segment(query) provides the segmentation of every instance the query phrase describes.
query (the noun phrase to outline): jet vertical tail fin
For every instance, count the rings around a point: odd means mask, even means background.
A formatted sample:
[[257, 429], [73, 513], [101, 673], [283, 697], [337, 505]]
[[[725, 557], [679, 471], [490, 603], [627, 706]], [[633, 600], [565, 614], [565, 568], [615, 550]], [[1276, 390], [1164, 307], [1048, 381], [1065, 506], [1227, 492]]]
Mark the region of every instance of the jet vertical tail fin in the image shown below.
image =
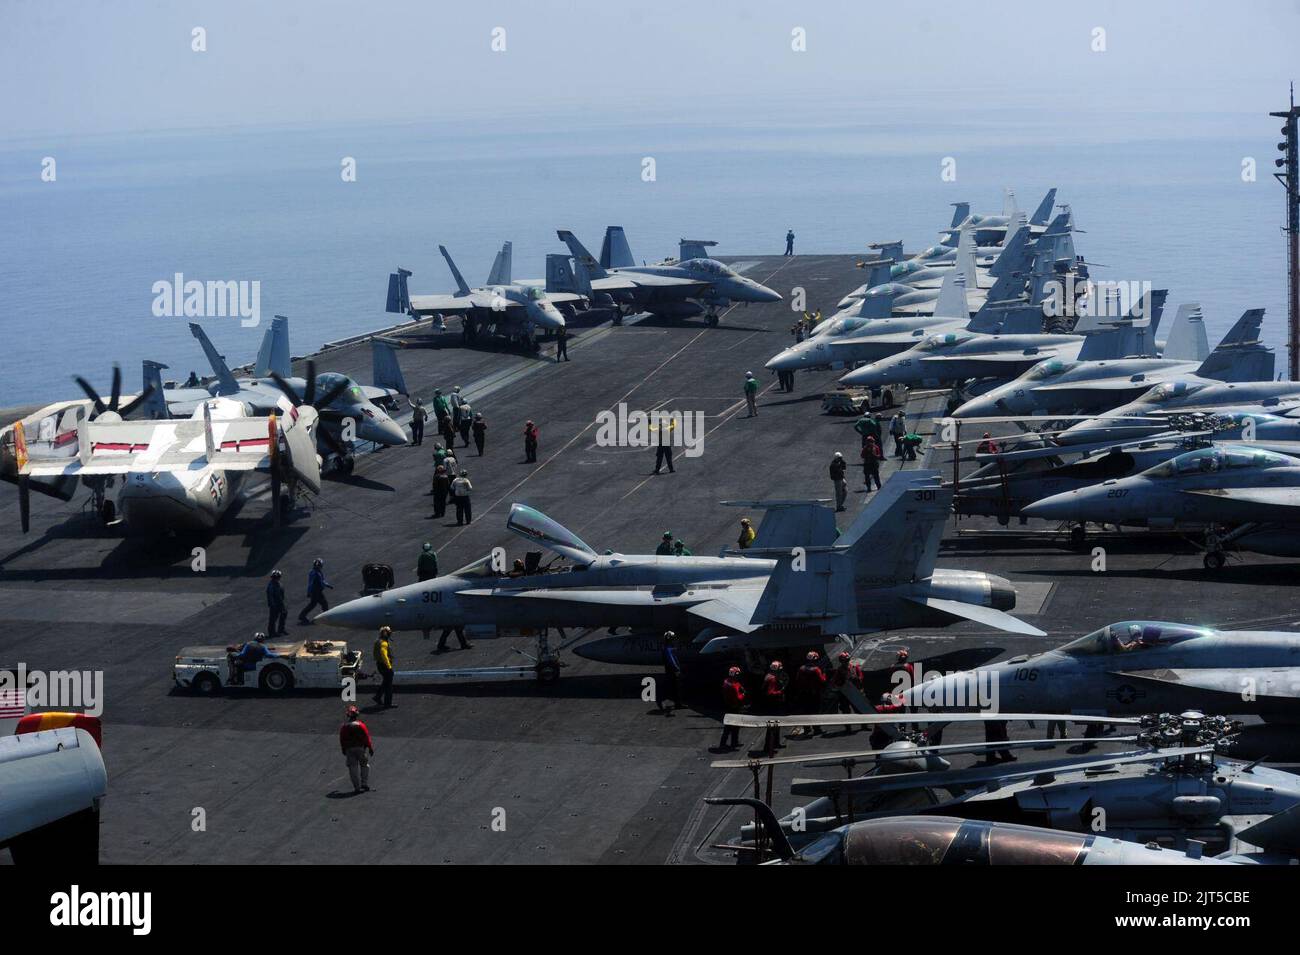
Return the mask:
[[468, 295], [471, 291], [447, 250], [444, 246], [439, 245], [439, 250], [447, 263], [457, 285], [459, 295]]
[[711, 240], [696, 240], [680, 239], [679, 244], [679, 261], [685, 261], [700, 258], [711, 258], [709, 248], [716, 246], [718, 242]]
[[407, 280], [413, 273], [400, 267], [395, 273], [391, 273], [389, 277], [386, 312], [390, 313], [409, 314], [411, 310], [411, 304], [407, 284]]
[[1031, 257], [1029, 246], [1030, 230], [1021, 219], [1016, 221], [1014, 230], [1009, 226], [1008, 237], [1004, 242], [1001, 250], [989, 269], [989, 274], [996, 278], [1009, 275], [1026, 267]]
[[909, 582], [930, 576], [935, 564], [945, 525], [950, 513], [953, 493], [951, 487], [943, 487], [939, 471], [930, 470], [896, 471], [838, 542], [837, 547], [844, 547], [854, 560], [854, 583], [877, 585]]
[[1227, 382], [1266, 381], [1273, 379], [1275, 370], [1275, 353], [1260, 341], [1259, 333], [1265, 309], [1250, 309], [1243, 314], [1196, 371], [1198, 375]]
[[891, 258], [872, 264], [868, 269], [866, 287], [869, 289], [889, 282], [891, 278], [891, 272], [894, 262]]
[[886, 293], [877, 293], [864, 296], [853, 313], [855, 317], [870, 318], [887, 318], [891, 315], [895, 296], [891, 289]]
[[1170, 329], [1169, 336], [1165, 343], [1162, 358], [1203, 362], [1210, 354], [1202, 309], [1199, 303], [1185, 303], [1180, 305]]
[[169, 414], [166, 401], [161, 374], [161, 370], [169, 367], [165, 364], [146, 359], [143, 362], [143, 393], [148, 393], [148, 397], [144, 401], [142, 407], [147, 418], [157, 420], [168, 418]]
[[598, 260], [592, 257], [588, 250], [582, 245], [573, 233], [567, 230], [557, 230], [557, 236], [568, 246], [575, 262], [575, 271], [580, 264], [585, 267], [589, 279], [599, 279], [607, 277], [608, 273]]
[[876, 254], [877, 258], [887, 259], [897, 262], [902, 260], [903, 256], [903, 240], [894, 240], [894, 241], [882, 243], [873, 243], [869, 246]]
[[568, 255], [557, 253], [550, 253], [546, 257], [545, 291], [549, 293], [582, 293]]
[[1009, 225], [1019, 217], [1020, 213], [1015, 195], [1014, 190], [1010, 188], [1005, 188], [1004, 193], [1003, 214], [1008, 220]]
[[600, 265], [605, 269], [627, 267], [636, 265], [622, 226], [609, 226], [606, 230], [602, 246]]
[[491, 286], [512, 284], [512, 245], [511, 241], [506, 241], [496, 256], [492, 267], [487, 278], [486, 285]]
[[970, 202], [956, 202], [952, 204], [954, 212], [949, 228], [951, 230], [955, 229], [970, 216]]
[[286, 378], [291, 375], [291, 366], [288, 333], [288, 320], [285, 316], [275, 315], [265, 334], [255, 364], [254, 375], [258, 377], [267, 377], [272, 372]]
[[956, 256], [956, 270], [965, 277], [966, 287], [972, 289], [977, 288], [976, 254], [975, 229], [964, 229], [959, 238]]
[[970, 316], [966, 290], [966, 278], [957, 268], [946, 273], [932, 314], [935, 319], [949, 318], [967, 320]]
[[193, 335], [199, 342], [218, 381], [217, 396], [225, 396], [235, 394], [240, 390], [239, 385], [225, 362], [224, 358], [217, 351], [200, 325], [196, 323], [190, 323], [189, 327]]
[[390, 340], [377, 337], [371, 340], [372, 352], [372, 382], [375, 387], [389, 389], [400, 394], [409, 394], [402, 370], [397, 357], [397, 346]]
[[1051, 216], [1051, 212], [1054, 206], [1057, 188], [1053, 186], [1046, 194], [1029, 220], [1029, 224], [1035, 226], [1046, 226]]

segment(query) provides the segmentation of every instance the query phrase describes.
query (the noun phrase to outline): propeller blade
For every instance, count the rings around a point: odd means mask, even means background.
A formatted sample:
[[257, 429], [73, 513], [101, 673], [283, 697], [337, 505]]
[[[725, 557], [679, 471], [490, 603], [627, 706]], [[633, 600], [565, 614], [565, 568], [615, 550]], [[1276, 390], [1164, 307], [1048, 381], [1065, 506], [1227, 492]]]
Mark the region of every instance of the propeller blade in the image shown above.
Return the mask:
[[100, 414], [108, 410], [108, 406], [104, 404], [100, 396], [84, 377], [74, 376], [74, 380], [86, 395], [92, 402], [96, 414]]
[[121, 395], [121, 387], [122, 381], [121, 368], [118, 363], [114, 363], [113, 367], [110, 399], [108, 405], [109, 410], [117, 411]]
[[155, 390], [155, 386], [149, 383], [143, 391], [119, 410], [119, 414], [124, 418], [150, 398]]
[[270, 376], [276, 386], [288, 399], [295, 408], [301, 406], [304, 402], [287, 382], [275, 371], [271, 371]]
[[305, 403], [316, 407], [315, 399], [316, 389], [316, 370], [314, 361], [310, 360], [307, 361], [306, 376], [306, 382], [303, 400]]

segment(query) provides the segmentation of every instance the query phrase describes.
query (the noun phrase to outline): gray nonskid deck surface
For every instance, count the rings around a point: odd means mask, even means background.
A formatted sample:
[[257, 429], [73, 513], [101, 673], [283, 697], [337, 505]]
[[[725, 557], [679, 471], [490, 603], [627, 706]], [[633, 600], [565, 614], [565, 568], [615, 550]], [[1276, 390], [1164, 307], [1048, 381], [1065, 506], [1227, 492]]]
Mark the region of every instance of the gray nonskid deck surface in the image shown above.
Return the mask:
[[[669, 528], [699, 553], [713, 553], [733, 540], [740, 511], [716, 506], [722, 498], [828, 497], [827, 461], [833, 450], [857, 453], [851, 419], [821, 415], [819, 399], [836, 374], [800, 374], [794, 396], [779, 394], [762, 363], [789, 341], [789, 304], [732, 308], [719, 328], [645, 320], [619, 328], [585, 329], [572, 340], [570, 364], [455, 347], [402, 350], [400, 360], [415, 394], [462, 385], [489, 421], [488, 454], [462, 457], [475, 484], [475, 522], [467, 529], [428, 519], [431, 434], [423, 446], [362, 455], [351, 480], [329, 481], [313, 509], [276, 534], [257, 493], [208, 540], [206, 573], [190, 571], [192, 540], [133, 542], [93, 528], [75, 504], [33, 500], [33, 534], [19, 535], [14, 489], [0, 487], [0, 613], [0, 661], [51, 669], [103, 669], [106, 689], [104, 752], [111, 776], [100, 851], [103, 862], [608, 862], [721, 861], [706, 844], [731, 833], [720, 811], [700, 808], [704, 793], [747, 791], [749, 775], [708, 769], [719, 731], [715, 698], [666, 719], [640, 700], [642, 670], [598, 664], [569, 655], [563, 679], [550, 690], [523, 683], [432, 689], [398, 688], [396, 709], [365, 714], [377, 743], [372, 793], [352, 798], [335, 736], [343, 707], [335, 695], [193, 697], [171, 691], [172, 657], [183, 644], [236, 642], [265, 625], [263, 582], [274, 566], [285, 571], [293, 637], [345, 633], [292, 626], [312, 557], [323, 557], [338, 601], [358, 593], [362, 563], [383, 560], [409, 583], [422, 540], [435, 542], [444, 571], [472, 561], [499, 544], [515, 557], [525, 546], [503, 526], [511, 501], [539, 506], [599, 549], [646, 553]], [[1036, 585], [1026, 596], [1048, 638], [996, 634], [974, 626], [867, 638], [881, 666], [902, 643], [918, 654], [981, 646], [993, 657], [1039, 649], [1107, 622], [1137, 615], [1251, 626], [1289, 626], [1299, 616], [1289, 595], [1293, 567], [1257, 557], [1219, 573], [1211, 588], [1193, 551], [1169, 558], [1139, 544], [1112, 552], [1103, 590], [1082, 555], [1059, 543], [960, 539], [945, 544], [941, 566], [987, 570]], [[653, 452], [595, 447], [595, 414], [623, 400], [632, 409], [701, 409], [708, 417], [703, 457], [677, 459], [677, 474], [652, 477]], [[801, 284], [824, 314], [863, 279], [851, 256], [764, 258], [745, 273], [785, 293]], [[401, 634], [396, 645], [399, 668], [519, 663], [522, 641], [479, 641], [473, 650], [434, 656], [419, 635]], [[369, 350], [351, 345], [319, 356], [318, 366], [368, 380]], [[752, 369], [765, 387], [757, 419], [744, 418], [740, 381]], [[542, 428], [539, 463], [525, 465], [520, 432], [530, 417]], [[207, 831], [193, 831], [194, 810], [202, 808]], [[347, 634], [368, 653], [371, 636]], [[505, 831], [492, 828], [496, 810], [504, 810]], [[854, 513], [866, 498], [857, 488], [849, 504]]]

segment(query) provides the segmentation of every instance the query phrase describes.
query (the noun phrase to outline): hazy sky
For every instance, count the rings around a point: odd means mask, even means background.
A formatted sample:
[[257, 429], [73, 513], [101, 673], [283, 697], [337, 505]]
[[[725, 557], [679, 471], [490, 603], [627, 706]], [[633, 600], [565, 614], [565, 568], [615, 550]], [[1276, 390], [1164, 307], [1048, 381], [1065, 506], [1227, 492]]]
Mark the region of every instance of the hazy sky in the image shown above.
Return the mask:
[[[468, 114], [510, 122], [585, 114], [606, 119], [635, 105], [656, 117], [706, 119], [709, 108], [758, 123], [796, 118], [809, 102], [846, 104], [902, 96], [909, 103], [1034, 104], [1179, 112], [1257, 112], [1282, 106], [1286, 84], [1300, 68], [1300, 0], [1250, 2], [968, 2], [964, 0], [817, 2], [699, 0], [646, 2], [515, 0], [460, 2], [241, 0], [204, 3], [84, 0], [6, 0], [0, 20], [0, 129], [8, 140], [119, 131], [301, 122], [459, 118]], [[191, 30], [205, 28], [207, 52], [191, 51]], [[806, 53], [790, 49], [796, 27], [806, 31]], [[492, 51], [493, 29], [504, 28], [506, 51]], [[1093, 52], [1094, 28], [1105, 29], [1105, 52]]]

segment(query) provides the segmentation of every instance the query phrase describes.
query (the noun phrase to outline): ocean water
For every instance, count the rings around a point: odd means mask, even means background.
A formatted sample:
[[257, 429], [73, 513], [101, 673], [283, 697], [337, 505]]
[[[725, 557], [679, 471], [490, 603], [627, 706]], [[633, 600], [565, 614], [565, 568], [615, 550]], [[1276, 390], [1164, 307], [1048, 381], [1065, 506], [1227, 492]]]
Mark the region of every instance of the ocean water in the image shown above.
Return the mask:
[[[1011, 186], [1027, 212], [1052, 184], [1076, 212], [1076, 248], [1091, 261], [1097, 278], [1151, 282], [1170, 289], [1169, 314], [1183, 301], [1201, 301], [1213, 341], [1248, 307], [1266, 307], [1265, 335], [1285, 368], [1282, 190], [1271, 178], [1276, 121], [1248, 114], [1119, 114], [1047, 108], [957, 110], [939, 95], [902, 109], [839, 103], [755, 122], [738, 104], [702, 117], [563, 115], [507, 121], [224, 129], [0, 143], [0, 407], [70, 397], [77, 373], [106, 388], [112, 361], [122, 363], [129, 388], [136, 388], [142, 357], [166, 362], [170, 378], [208, 369], [182, 318], [153, 316], [153, 283], [182, 272], [187, 279], [260, 282], [262, 322], [277, 313], [290, 316], [293, 354], [391, 322], [384, 312], [387, 274], [399, 265], [413, 271], [412, 293], [446, 291], [454, 286], [436, 247], [445, 243], [470, 283], [482, 281], [502, 240], [513, 240], [516, 277], [541, 277], [546, 253], [565, 251], [554, 230], [569, 227], [595, 252], [607, 224], [623, 224], [638, 260], [675, 254], [678, 237], [717, 239], [719, 254], [780, 253], [786, 228], [795, 230], [798, 253], [863, 252], [870, 241], [903, 238], [910, 249], [928, 245], [950, 218], [949, 202], [970, 199], [978, 212], [1001, 212], [1003, 187]], [[252, 360], [263, 330], [214, 316], [204, 326], [233, 365]], [[55, 157], [57, 181], [41, 181], [41, 161]], [[356, 159], [357, 181], [342, 181], [342, 158]], [[956, 159], [956, 182], [940, 179], [943, 158]], [[1242, 179], [1244, 157], [1257, 159], [1257, 181]], [[655, 160], [655, 181], [642, 180], [643, 158]]]

